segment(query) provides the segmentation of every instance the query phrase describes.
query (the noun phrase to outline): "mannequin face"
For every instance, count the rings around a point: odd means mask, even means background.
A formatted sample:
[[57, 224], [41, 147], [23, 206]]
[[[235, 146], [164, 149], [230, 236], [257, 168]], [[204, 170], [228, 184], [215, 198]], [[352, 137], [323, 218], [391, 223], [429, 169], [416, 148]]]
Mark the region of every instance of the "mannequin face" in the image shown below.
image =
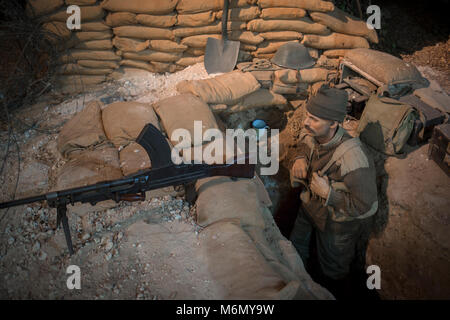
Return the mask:
[[331, 139], [334, 134], [338, 124], [336, 121], [328, 120], [319, 118], [313, 115], [306, 111], [306, 117], [303, 123], [306, 130], [318, 140], [324, 140]]

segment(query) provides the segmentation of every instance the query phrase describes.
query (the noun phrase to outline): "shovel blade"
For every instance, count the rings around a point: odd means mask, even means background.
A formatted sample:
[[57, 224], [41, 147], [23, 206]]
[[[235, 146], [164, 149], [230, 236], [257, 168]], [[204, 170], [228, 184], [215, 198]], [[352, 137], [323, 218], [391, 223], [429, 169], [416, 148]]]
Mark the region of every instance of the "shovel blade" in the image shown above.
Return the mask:
[[234, 41], [224, 40], [212, 38], [208, 38], [206, 46], [204, 62], [205, 68], [208, 74], [217, 73], [222, 73], [229, 72], [233, 70], [237, 62], [239, 51], [240, 41]]

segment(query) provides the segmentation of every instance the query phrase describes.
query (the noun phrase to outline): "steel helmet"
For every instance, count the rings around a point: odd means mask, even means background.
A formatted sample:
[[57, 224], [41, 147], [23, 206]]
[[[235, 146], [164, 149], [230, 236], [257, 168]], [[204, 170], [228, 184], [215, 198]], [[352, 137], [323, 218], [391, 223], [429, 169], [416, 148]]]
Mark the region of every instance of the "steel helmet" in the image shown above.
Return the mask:
[[271, 61], [275, 64], [281, 67], [298, 70], [303, 69], [309, 68], [315, 64], [315, 62], [309, 53], [308, 49], [303, 45], [298, 42], [291, 41], [285, 44], [280, 47], [275, 54]]

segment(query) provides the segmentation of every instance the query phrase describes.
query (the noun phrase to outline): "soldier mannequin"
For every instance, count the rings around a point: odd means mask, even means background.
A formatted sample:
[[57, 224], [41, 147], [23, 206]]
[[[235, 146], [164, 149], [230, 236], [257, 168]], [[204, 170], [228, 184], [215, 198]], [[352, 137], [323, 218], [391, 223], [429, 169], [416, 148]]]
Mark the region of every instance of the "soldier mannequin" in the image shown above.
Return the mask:
[[356, 257], [360, 257], [359, 268], [365, 267], [365, 251], [373, 216], [378, 209], [375, 167], [365, 148], [357, 138], [352, 138], [340, 125], [346, 114], [347, 92], [323, 86], [306, 104], [307, 113], [304, 122], [304, 127], [301, 131], [298, 155], [291, 163], [291, 183], [293, 187], [303, 183], [304, 189], [300, 197], [302, 202], [290, 239], [306, 265], [310, 255], [309, 248], [312, 232], [315, 232], [317, 252], [320, 268], [330, 290], [339, 298], [347, 294], [350, 266]]

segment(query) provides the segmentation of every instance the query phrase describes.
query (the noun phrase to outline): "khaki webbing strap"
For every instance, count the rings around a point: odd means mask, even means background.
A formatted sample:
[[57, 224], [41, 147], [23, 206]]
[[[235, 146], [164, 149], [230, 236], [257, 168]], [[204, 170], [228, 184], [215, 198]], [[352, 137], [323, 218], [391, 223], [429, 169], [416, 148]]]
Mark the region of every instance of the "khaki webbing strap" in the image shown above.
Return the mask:
[[319, 176], [323, 176], [332, 165], [339, 159], [349, 150], [355, 147], [362, 146], [360, 139], [356, 137], [347, 140], [342, 143], [337, 147], [330, 160], [319, 172]]

